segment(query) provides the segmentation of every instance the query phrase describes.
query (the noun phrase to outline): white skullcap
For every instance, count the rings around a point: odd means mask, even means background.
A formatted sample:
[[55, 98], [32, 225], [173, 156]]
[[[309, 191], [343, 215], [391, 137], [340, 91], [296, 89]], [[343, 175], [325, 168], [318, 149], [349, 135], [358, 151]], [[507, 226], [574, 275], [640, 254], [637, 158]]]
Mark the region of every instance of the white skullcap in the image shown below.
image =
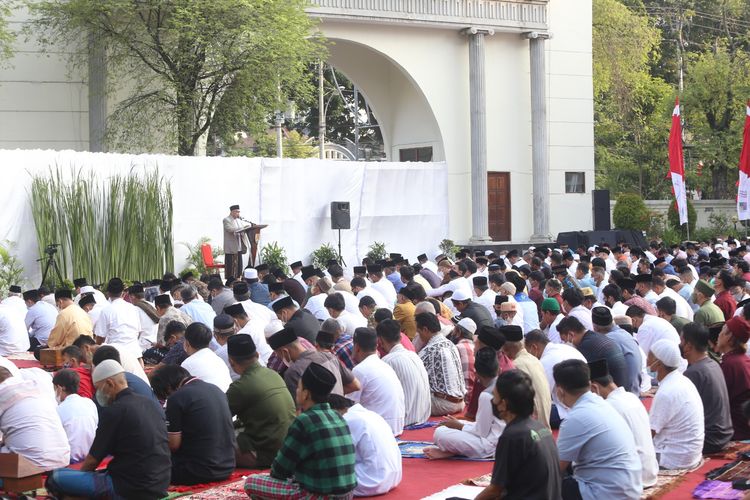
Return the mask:
[[92, 381], [94, 384], [118, 374], [123, 373], [125, 371], [121, 365], [116, 361], [112, 359], [107, 359], [98, 364], [94, 369], [92, 375]]
[[81, 294], [88, 293], [93, 293], [95, 290], [93, 286], [87, 285], [82, 287], [81, 286], [80, 292]]
[[245, 268], [243, 275], [245, 279], [258, 279], [258, 272], [256, 269], [252, 268], [247, 268], [246, 270]]
[[454, 291], [452, 297], [451, 295], [451, 300], [456, 301], [462, 301], [469, 300], [472, 298], [470, 293], [463, 289], [459, 288]]
[[660, 361], [666, 366], [670, 368], [677, 368], [680, 366], [682, 358], [680, 354], [679, 345], [674, 341], [666, 339], [662, 339], [651, 345], [650, 352]]
[[264, 330], [264, 334], [266, 339], [276, 333], [280, 331], [284, 328], [283, 323], [278, 319], [273, 319], [265, 326]]
[[466, 317], [461, 319], [456, 325], [460, 327], [472, 334], [475, 334], [477, 327], [476, 323], [470, 318]]
[[505, 282], [500, 286], [500, 290], [505, 292], [510, 295], [515, 295], [517, 291], [515, 285], [509, 282]]

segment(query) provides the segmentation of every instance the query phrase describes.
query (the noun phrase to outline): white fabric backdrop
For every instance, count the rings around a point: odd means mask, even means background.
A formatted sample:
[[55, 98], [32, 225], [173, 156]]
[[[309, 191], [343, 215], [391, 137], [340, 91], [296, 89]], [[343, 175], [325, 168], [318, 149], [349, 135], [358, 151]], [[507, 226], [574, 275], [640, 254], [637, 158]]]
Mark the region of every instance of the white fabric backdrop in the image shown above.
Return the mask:
[[174, 210], [175, 270], [184, 268], [187, 251], [179, 242], [195, 243], [202, 236], [210, 236], [212, 245], [219, 246], [223, 243], [222, 219], [227, 215], [229, 204], [240, 203], [243, 218], [270, 226], [262, 232], [261, 244], [276, 241], [284, 247], [290, 262], [299, 260], [309, 264], [311, 252], [325, 242], [337, 246], [338, 233], [330, 228], [330, 202], [335, 201], [350, 201], [352, 230], [341, 230], [343, 256], [349, 267], [359, 264], [372, 241], [385, 241], [388, 251], [401, 253], [412, 260], [423, 251], [433, 257], [438, 251], [438, 243], [448, 235], [447, 170], [445, 163], [376, 163], [278, 159], [199, 157], [181, 157], [161, 155], [129, 155], [60, 151], [0, 150], [1, 179], [0, 184], [0, 241], [9, 240], [16, 243], [15, 253], [23, 263], [28, 286], [35, 286], [41, 280], [36, 238], [29, 198], [32, 175], [42, 174], [60, 165], [68, 178], [72, 169], [96, 169], [101, 179], [114, 172], [124, 173], [132, 169], [159, 169], [171, 182]]

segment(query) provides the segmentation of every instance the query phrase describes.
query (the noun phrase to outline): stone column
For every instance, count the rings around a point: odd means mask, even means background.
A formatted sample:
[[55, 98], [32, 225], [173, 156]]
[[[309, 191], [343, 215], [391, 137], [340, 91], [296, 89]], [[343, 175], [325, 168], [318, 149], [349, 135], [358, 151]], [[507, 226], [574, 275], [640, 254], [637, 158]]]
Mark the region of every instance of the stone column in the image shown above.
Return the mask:
[[488, 197], [487, 174], [487, 158], [486, 145], [487, 141], [486, 122], [486, 87], [485, 64], [484, 37], [494, 35], [494, 30], [475, 28], [468, 28], [462, 31], [469, 39], [470, 117], [471, 149], [472, 235], [469, 243], [482, 244], [491, 241], [488, 229]]
[[545, 41], [550, 35], [537, 32], [530, 32], [522, 35], [529, 40], [530, 50], [530, 68], [532, 135], [532, 167], [533, 189], [533, 234], [531, 238], [531, 242], [543, 242], [552, 240], [549, 228], [549, 213], [550, 209], [549, 188], [549, 143], [547, 125]]
[[90, 33], [88, 43], [88, 107], [89, 129], [89, 152], [106, 152], [105, 138], [107, 119], [107, 105], [106, 84], [107, 80], [106, 49], [101, 41], [95, 34]]

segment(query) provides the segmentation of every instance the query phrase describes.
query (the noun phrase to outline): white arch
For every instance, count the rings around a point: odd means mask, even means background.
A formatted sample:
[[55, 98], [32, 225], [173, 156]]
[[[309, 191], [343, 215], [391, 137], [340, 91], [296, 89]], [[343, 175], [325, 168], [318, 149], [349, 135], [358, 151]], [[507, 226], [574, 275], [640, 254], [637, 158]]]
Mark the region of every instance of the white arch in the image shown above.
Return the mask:
[[429, 145], [433, 147], [433, 159], [437, 161], [444, 160], [443, 136], [432, 108], [421, 88], [406, 70], [392, 58], [386, 54], [362, 42], [340, 37], [331, 37], [331, 41], [329, 62], [348, 77], [360, 90], [369, 104], [380, 126], [386, 153], [388, 160], [398, 161], [397, 152], [399, 148]]

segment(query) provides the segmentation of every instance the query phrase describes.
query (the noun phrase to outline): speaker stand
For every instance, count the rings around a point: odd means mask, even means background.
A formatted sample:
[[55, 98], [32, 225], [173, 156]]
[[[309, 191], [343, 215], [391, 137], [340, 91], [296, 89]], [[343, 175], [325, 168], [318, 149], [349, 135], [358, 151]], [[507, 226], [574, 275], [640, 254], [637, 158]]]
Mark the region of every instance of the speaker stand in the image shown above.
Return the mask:
[[341, 237], [341, 229], [338, 229], [338, 249], [339, 263], [342, 267], [346, 267], [346, 264], [343, 258], [342, 252]]

